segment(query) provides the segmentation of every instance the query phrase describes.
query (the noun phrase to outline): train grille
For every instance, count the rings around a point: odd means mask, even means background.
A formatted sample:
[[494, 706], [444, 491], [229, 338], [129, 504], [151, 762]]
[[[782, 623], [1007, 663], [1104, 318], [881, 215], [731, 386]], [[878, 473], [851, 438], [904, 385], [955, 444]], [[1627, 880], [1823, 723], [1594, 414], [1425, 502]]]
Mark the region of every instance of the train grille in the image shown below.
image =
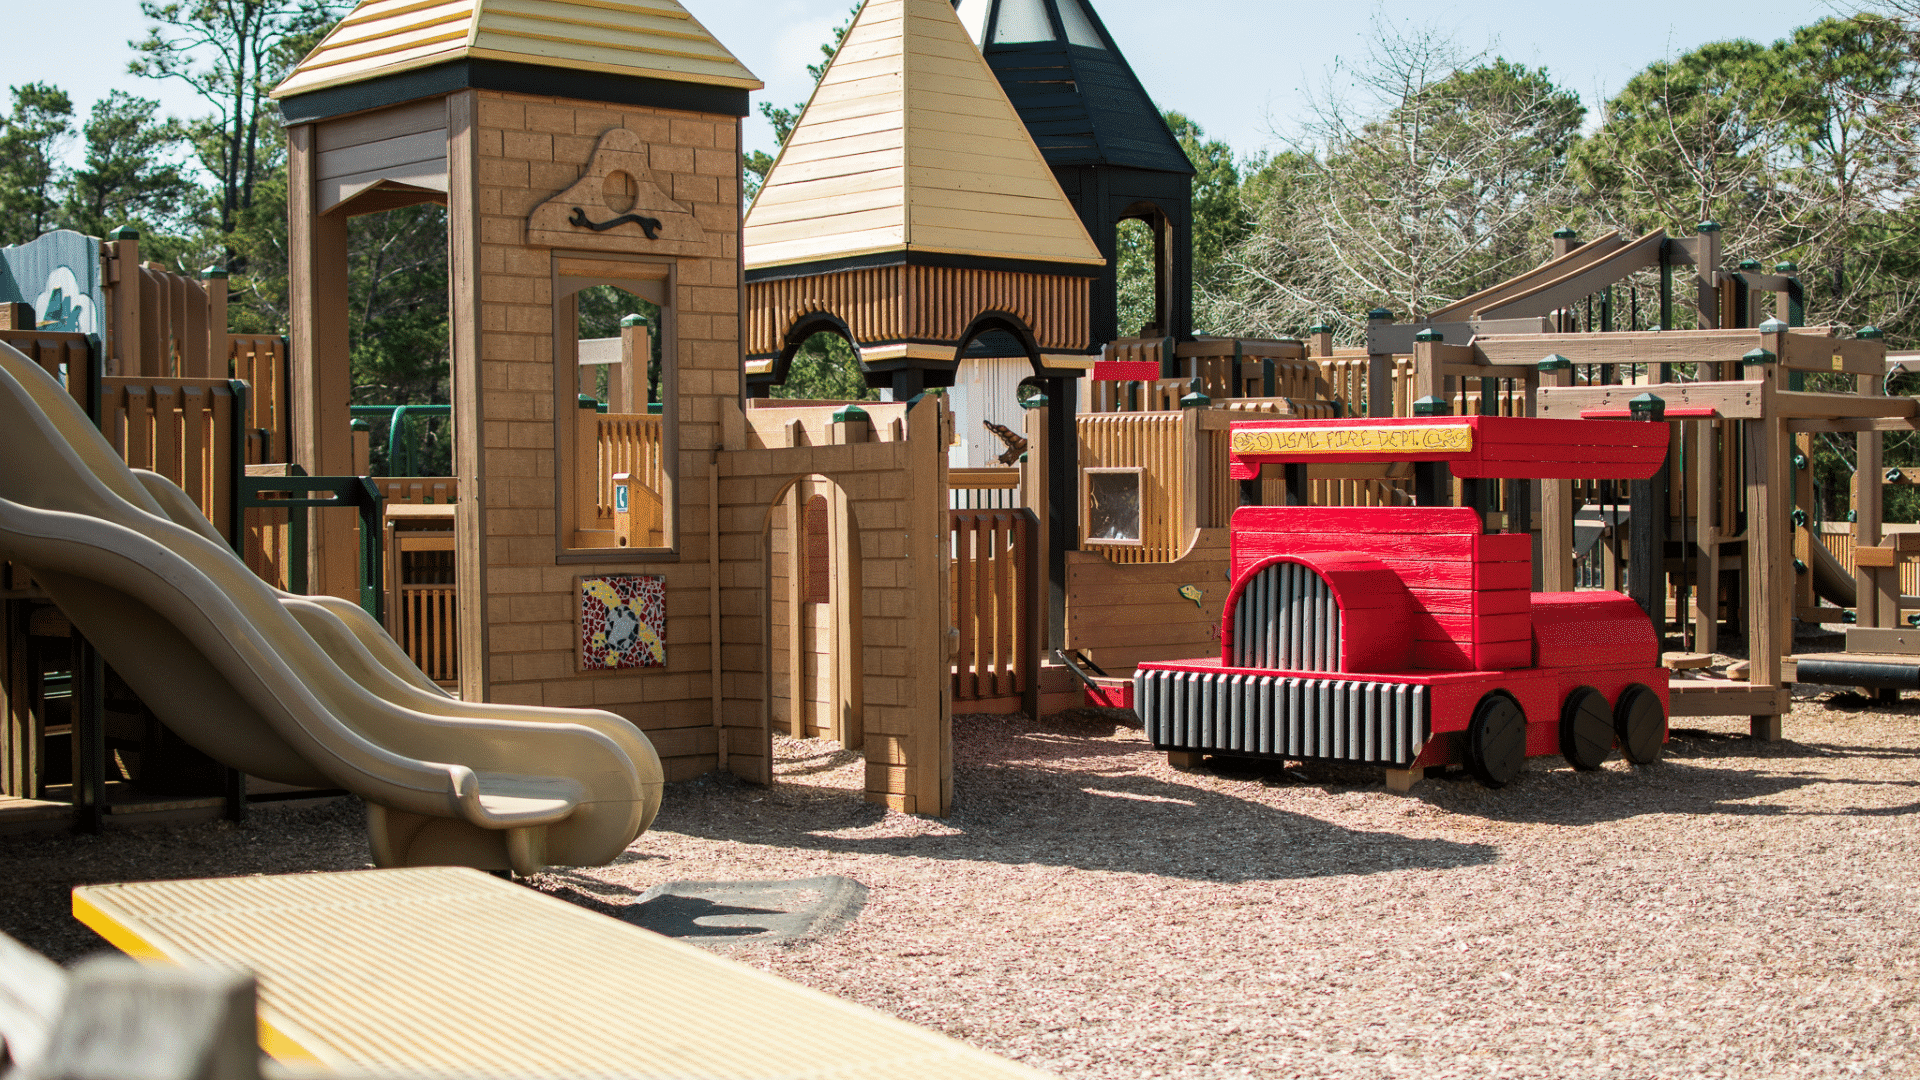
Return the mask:
[[1154, 746], [1161, 749], [1226, 752], [1410, 766], [1430, 736], [1428, 687], [1408, 684], [1247, 674], [1141, 669], [1135, 674], [1135, 707]]
[[1279, 563], [1254, 574], [1237, 599], [1233, 619], [1233, 666], [1310, 671], [1339, 671], [1340, 610], [1326, 581], [1310, 567], [1295, 563]]

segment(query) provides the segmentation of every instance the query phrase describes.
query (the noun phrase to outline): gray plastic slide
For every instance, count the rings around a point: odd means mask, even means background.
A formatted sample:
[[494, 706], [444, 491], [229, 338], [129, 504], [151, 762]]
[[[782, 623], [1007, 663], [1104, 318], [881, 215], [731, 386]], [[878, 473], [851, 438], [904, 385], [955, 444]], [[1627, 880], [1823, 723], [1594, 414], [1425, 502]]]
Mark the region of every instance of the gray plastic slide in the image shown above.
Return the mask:
[[0, 558], [22, 563], [115, 670], [175, 733], [210, 756], [252, 775], [286, 784], [342, 787], [366, 799], [373, 856], [379, 866], [458, 865], [531, 873], [546, 865], [600, 865], [611, 861], [651, 823], [660, 801], [663, 773], [651, 742], [629, 722], [608, 712], [463, 702], [435, 687], [364, 610], [338, 598], [297, 596], [273, 589], [246, 568], [181, 490], [158, 475], [127, 467], [56, 380], [19, 352], [0, 342]]

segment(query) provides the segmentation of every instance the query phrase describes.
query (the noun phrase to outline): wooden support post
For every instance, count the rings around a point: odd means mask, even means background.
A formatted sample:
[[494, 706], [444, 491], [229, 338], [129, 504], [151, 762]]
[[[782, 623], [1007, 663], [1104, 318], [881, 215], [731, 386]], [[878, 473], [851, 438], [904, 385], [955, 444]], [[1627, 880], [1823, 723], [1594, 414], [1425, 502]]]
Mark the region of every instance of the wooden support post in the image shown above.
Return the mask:
[[[1306, 506], [1311, 504], [1311, 497], [1308, 468], [1305, 464], [1288, 464], [1283, 466], [1285, 479], [1286, 505], [1293, 506]], [[1257, 502], [1258, 480], [1250, 482], [1254, 487]]]
[[1416, 782], [1424, 778], [1425, 768], [1416, 768], [1402, 769], [1389, 767], [1383, 769], [1385, 785], [1392, 792], [1402, 794], [1409, 793]]
[[[1542, 480], [1541, 484], [1542, 502], [1540, 589], [1549, 592], [1571, 592], [1576, 588], [1574, 545], [1574, 507], [1573, 484], [1571, 480]], [[1566, 357], [1555, 354], [1543, 358], [1536, 366], [1540, 387], [1563, 387], [1572, 385], [1572, 365]]]
[[1713, 222], [1703, 222], [1698, 226], [1693, 242], [1694, 266], [1696, 282], [1696, 296], [1700, 329], [1717, 329], [1721, 327], [1721, 298], [1719, 286], [1719, 268], [1721, 257], [1721, 243], [1720, 226]]
[[42, 715], [34, 709], [34, 651], [30, 644], [29, 622], [31, 602], [23, 600], [5, 600], [4, 605], [5, 620], [4, 715], [0, 718], [0, 772], [0, 794], [18, 798], [37, 799], [44, 797], [44, 724]]
[[1811, 464], [1814, 438], [1809, 432], [1793, 435], [1792, 505], [1789, 511], [1795, 523], [1791, 544], [1795, 567], [1793, 586], [1793, 603], [1796, 611], [1813, 609], [1818, 603], [1812, 570], [1814, 557], [1811, 545], [1821, 543], [1816, 534], [1814, 493]]
[[[349, 428], [351, 388], [348, 331], [348, 225], [344, 216], [320, 213], [314, 124], [289, 128], [289, 300], [293, 348], [291, 398], [300, 404], [293, 414], [295, 460], [314, 476], [351, 475], [352, 451]], [[346, 514], [318, 514], [311, 532], [314, 592], [358, 600], [355, 522]]]
[[72, 785], [75, 829], [85, 833], [99, 833], [102, 829], [107, 807], [104, 662], [97, 650], [75, 629], [74, 633], [72, 697], [71, 701], [73, 778]]
[[1697, 455], [1691, 467], [1695, 486], [1696, 525], [1694, 539], [1696, 561], [1693, 616], [1694, 620], [1694, 651], [1710, 654], [1717, 652], [1719, 625], [1721, 552], [1720, 543], [1722, 524], [1718, 519], [1722, 493], [1720, 487], [1721, 438], [1732, 438], [1736, 430], [1729, 422], [1708, 421], [1697, 425]]
[[1167, 756], [1169, 765], [1175, 768], [1187, 769], [1200, 767], [1204, 760], [1204, 753], [1195, 751], [1169, 751]]
[[[1747, 532], [1745, 569], [1748, 600], [1749, 681], [1755, 688], [1777, 689], [1782, 686], [1781, 662], [1791, 643], [1790, 579], [1791, 575], [1789, 532], [1791, 526], [1786, 503], [1790, 489], [1790, 462], [1784, 422], [1777, 418], [1776, 391], [1777, 365], [1770, 363], [1756, 365], [1763, 398], [1761, 419], [1746, 421]], [[1778, 716], [1755, 715], [1751, 717], [1754, 738], [1778, 738]]]
[[228, 326], [229, 275], [226, 269], [218, 267], [210, 267], [202, 272], [201, 277], [207, 300], [207, 330], [206, 377], [220, 379], [235, 378], [237, 373], [231, 371]]
[[1048, 651], [1064, 647], [1067, 580], [1066, 552], [1079, 546], [1078, 502], [1079, 498], [1077, 412], [1078, 379], [1048, 379], [1046, 482], [1047, 507], [1045, 512], [1043, 537], [1047, 540]]
[[[1856, 434], [1856, 469], [1853, 480], [1853, 501], [1855, 512], [1855, 546], [1877, 546], [1883, 542], [1884, 502], [1884, 461], [1882, 432], [1864, 431]], [[1899, 573], [1897, 567], [1891, 574], [1877, 575], [1863, 569], [1856, 569], [1856, 626], [1893, 628], [1901, 625]], [[1880, 396], [1885, 394], [1883, 377], [1876, 375], [1856, 376], [1857, 392], [1863, 396]]]
[[[1668, 459], [1650, 479], [1631, 481], [1628, 558], [1628, 593], [1648, 615], [1657, 645], [1664, 650], [1666, 594], [1665, 553], [1668, 511], [1667, 483], [1671, 457], [1671, 446]], [[1651, 393], [1631, 399], [1635, 422], [1664, 423], [1664, 401]]]

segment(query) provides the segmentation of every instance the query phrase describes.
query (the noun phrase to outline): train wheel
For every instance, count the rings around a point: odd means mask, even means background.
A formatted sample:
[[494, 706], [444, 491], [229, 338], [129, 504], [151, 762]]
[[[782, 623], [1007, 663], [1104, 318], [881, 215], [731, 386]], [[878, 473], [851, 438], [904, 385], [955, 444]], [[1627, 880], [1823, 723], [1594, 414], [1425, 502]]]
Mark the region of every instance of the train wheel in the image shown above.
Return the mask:
[[1468, 728], [1468, 766], [1478, 780], [1491, 789], [1503, 787], [1517, 775], [1524, 763], [1526, 752], [1526, 718], [1518, 703], [1504, 691], [1493, 691], [1484, 696], [1476, 707]]
[[1597, 769], [1612, 752], [1616, 736], [1612, 713], [1604, 696], [1592, 687], [1579, 687], [1569, 694], [1562, 707], [1559, 731], [1559, 741], [1562, 754], [1573, 768], [1584, 771]]
[[1632, 763], [1643, 764], [1656, 761], [1662, 754], [1666, 724], [1666, 716], [1657, 694], [1645, 685], [1635, 684], [1623, 691], [1613, 710], [1613, 723], [1624, 757]]

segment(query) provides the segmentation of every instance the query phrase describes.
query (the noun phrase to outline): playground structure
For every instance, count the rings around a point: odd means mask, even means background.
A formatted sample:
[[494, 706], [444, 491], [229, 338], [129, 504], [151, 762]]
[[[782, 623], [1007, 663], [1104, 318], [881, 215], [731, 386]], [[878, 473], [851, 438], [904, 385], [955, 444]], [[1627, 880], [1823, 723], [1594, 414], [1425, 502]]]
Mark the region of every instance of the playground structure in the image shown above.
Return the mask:
[[[290, 127], [293, 322], [289, 341], [217, 334], [219, 291], [139, 264], [137, 236], [93, 241], [89, 301], [59, 310], [101, 319], [92, 332], [0, 331], [90, 407], [117, 453], [178, 483], [270, 585], [352, 599], [381, 621], [430, 680], [470, 701], [607, 709], [647, 732], [670, 779], [717, 769], [768, 780], [771, 732], [834, 737], [868, 756], [868, 796], [903, 810], [942, 814], [951, 804], [951, 710], [1049, 712], [1081, 699], [1076, 670], [1102, 703], [1124, 703], [1137, 666], [1217, 651], [1232, 582], [1231, 518], [1241, 506], [1406, 507], [1417, 501], [1417, 470], [1399, 460], [1312, 462], [1298, 478], [1235, 479], [1228, 450], [1235, 422], [1407, 417], [1436, 407], [1458, 417], [1618, 417], [1642, 394], [1661, 398], [1673, 439], [1667, 466], [1637, 495], [1616, 480], [1516, 479], [1434, 493], [1531, 542], [1535, 591], [1622, 588], [1646, 611], [1661, 646], [1711, 654], [1729, 634], [1748, 638], [1749, 677], [1673, 679], [1672, 715], [1749, 715], [1758, 734], [1776, 734], [1789, 677], [1815, 678], [1829, 659], [1792, 656], [1786, 618], [1857, 619], [1850, 646], [1899, 650], [1906, 542], [1881, 531], [1876, 484], [1856, 491], [1853, 542], [1792, 523], [1812, 494], [1788, 447], [1820, 430], [1854, 435], [1863, 478], [1878, 475], [1879, 431], [1911, 429], [1912, 403], [1879, 393], [1888, 360], [1876, 337], [1801, 326], [1792, 269], [1726, 268], [1713, 227], [1686, 238], [1561, 235], [1543, 266], [1409, 323], [1374, 312], [1361, 347], [1337, 350], [1328, 326], [1284, 340], [1190, 335], [1190, 168], [1099, 18], [1081, 0], [1042, 0], [1043, 20], [981, 1], [875, 0], [864, 7], [752, 208], [742, 208], [733, 169], [751, 76], [691, 20], [675, 17], [674, 49], [582, 39], [536, 50], [502, 11], [481, 5], [430, 33], [351, 17], [277, 92]], [[452, 476], [367, 477], [374, 450], [346, 403], [345, 222], [422, 200], [449, 207], [453, 327]], [[63, 621], [23, 572], [13, 572], [7, 795], [105, 805], [47, 764], [112, 709], [65, 724], [35, 681], [67, 660]], [[880, 404], [769, 400], [798, 349], [819, 331], [849, 340]], [[1128, 338], [1113, 323], [1117, 229], [1141, 221], [1155, 237], [1155, 322]], [[618, 338], [580, 340], [576, 297], [609, 286], [655, 306], [654, 322], [627, 321]], [[1659, 310], [1612, 317], [1611, 287], [1657, 269]], [[399, 431], [419, 418], [387, 413], [387, 471], [410, 472]], [[248, 788], [232, 771], [199, 796], [239, 812]], [[1846, 679], [1897, 686], [1920, 666], [1898, 659], [1864, 679], [1853, 655]], [[1702, 330], [1651, 330], [1674, 323], [1675, 289], [1692, 292]], [[123, 718], [110, 745], [129, 784], [139, 742]], [[1852, 395], [1798, 389], [1814, 371], [1854, 377]], [[386, 52], [348, 45], [363, 23]]]

